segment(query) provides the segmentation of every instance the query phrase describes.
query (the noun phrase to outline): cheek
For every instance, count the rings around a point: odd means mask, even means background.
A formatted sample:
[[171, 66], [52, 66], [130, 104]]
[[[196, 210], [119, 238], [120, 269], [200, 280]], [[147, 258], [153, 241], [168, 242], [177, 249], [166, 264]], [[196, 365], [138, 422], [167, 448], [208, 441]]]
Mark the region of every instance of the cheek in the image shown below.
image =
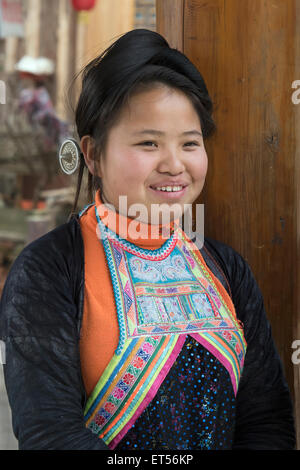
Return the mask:
[[142, 158], [140, 154], [138, 156], [133, 153], [129, 158], [124, 161], [122, 165], [125, 172], [127, 176], [127, 181], [132, 183], [133, 185], [137, 183], [144, 183], [150, 174], [153, 170], [153, 161], [149, 158]]
[[206, 151], [197, 157], [193, 162], [191, 166], [191, 171], [194, 179], [197, 180], [203, 180], [206, 176], [208, 165], [208, 161], [206, 153]]
[[129, 155], [127, 159], [124, 153], [121, 157], [113, 161], [111, 159], [111, 164], [106, 175], [106, 181], [109, 182], [109, 187], [115, 191], [124, 194], [136, 195], [140, 188], [145, 182], [149, 174], [149, 170], [148, 166], [143, 159], [134, 157], [134, 155]]

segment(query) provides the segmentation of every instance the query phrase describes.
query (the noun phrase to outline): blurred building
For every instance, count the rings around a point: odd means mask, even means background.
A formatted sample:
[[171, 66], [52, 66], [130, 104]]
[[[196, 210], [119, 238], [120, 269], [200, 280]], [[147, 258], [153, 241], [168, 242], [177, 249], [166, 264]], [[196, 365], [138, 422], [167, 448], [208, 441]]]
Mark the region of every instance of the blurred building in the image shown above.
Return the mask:
[[[0, 0], [1, 9], [9, 4], [13, 7], [10, 20], [16, 19], [22, 23], [17, 25], [17, 34], [1, 27], [2, 16], [0, 23], [0, 78], [6, 85], [6, 105], [0, 105], [0, 137], [1, 141], [0, 160], [0, 206], [3, 199], [12, 200], [19, 207], [22, 201], [29, 201], [33, 196], [36, 185], [45, 169], [43, 157], [35, 136], [30, 134], [30, 129], [17, 131], [17, 126], [14, 121], [15, 117], [19, 118], [16, 100], [22, 85], [15, 70], [15, 65], [25, 54], [34, 57], [47, 57], [55, 63], [55, 74], [45, 82], [58, 116], [73, 123], [73, 108], [80, 89], [79, 82], [69, 94], [69, 87], [75, 74], [88, 62], [106, 48], [120, 35], [134, 28], [147, 28], [155, 31], [155, 0], [96, 0], [94, 8], [87, 12], [74, 11], [71, 0], [5, 0]], [[69, 185], [73, 185], [76, 177], [67, 177], [60, 171], [57, 160], [57, 173], [45, 186], [43, 190], [64, 188]]]

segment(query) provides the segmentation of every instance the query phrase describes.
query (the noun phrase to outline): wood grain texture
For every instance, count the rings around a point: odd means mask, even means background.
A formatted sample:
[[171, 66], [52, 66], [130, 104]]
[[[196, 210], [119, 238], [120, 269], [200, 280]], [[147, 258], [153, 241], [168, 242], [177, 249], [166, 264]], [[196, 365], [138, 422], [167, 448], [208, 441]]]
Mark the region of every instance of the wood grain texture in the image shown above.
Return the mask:
[[25, 54], [34, 57], [38, 57], [40, 52], [40, 40], [41, 28], [40, 30], [41, 24], [40, 20], [41, 14], [41, 9], [42, 7], [41, 0], [28, 0], [27, 7], [25, 26], [25, 48], [26, 46]]
[[[294, 273], [295, 277], [293, 285], [295, 296], [294, 302], [295, 306], [295, 310], [293, 318], [293, 339], [300, 341], [300, 135], [299, 131], [300, 127], [300, 104], [294, 106], [295, 120], [294, 134], [295, 136], [295, 173], [294, 184], [295, 200], [296, 238], [296, 242], [294, 262], [296, 264]], [[300, 364], [294, 364], [294, 394], [295, 412], [297, 427], [296, 426], [297, 436], [297, 448], [300, 449]], [[299, 61], [300, 53], [300, 36], [299, 25], [293, 33], [295, 40], [295, 44], [294, 53], [295, 51], [294, 62], [296, 65], [295, 75], [296, 79], [300, 79]], [[295, 5], [295, 24], [300, 25], [300, 3], [298, 0]], [[298, 353], [298, 359], [300, 356]], [[299, 345], [297, 349], [299, 350]]]
[[[299, 365], [294, 367], [291, 360], [293, 340], [300, 339], [300, 237], [300, 163], [300, 143], [299, 139], [300, 107], [292, 103], [292, 82], [300, 78], [300, 45], [299, 0], [274, 0], [270, 1], [252, 0], [185, 0], [181, 29], [183, 36], [183, 51], [197, 67], [202, 74], [214, 103], [214, 116], [218, 129], [214, 137], [205, 143], [209, 162], [207, 180], [202, 194], [196, 202], [205, 204], [205, 235], [222, 241], [233, 247], [248, 261], [263, 294], [265, 306], [276, 344], [293, 397], [299, 434], [300, 423], [299, 394], [300, 390]], [[161, 17], [162, 12], [158, 10], [157, 18], [158, 28], [168, 37], [168, 21]], [[174, 14], [169, 4], [169, 14], [166, 6], [163, 12], [165, 16]], [[170, 31], [172, 38], [181, 32]]]
[[67, 85], [70, 79], [70, 72], [71, 70], [69, 61], [69, 57], [72, 55], [74, 60], [74, 52], [72, 49], [72, 44], [70, 40], [71, 37], [72, 21], [74, 21], [73, 13], [71, 4], [66, 0], [60, 0], [58, 7], [57, 29], [56, 74], [56, 82], [57, 86], [56, 91], [56, 109], [58, 116], [62, 119], [67, 119], [67, 114], [66, 101]]
[[184, 13], [184, 0], [156, 0], [157, 29], [157, 32], [163, 35], [168, 42], [171, 47], [183, 51], [184, 47], [183, 39], [184, 37], [184, 29], [183, 31], [184, 19], [183, 17]]
[[7, 73], [11, 73], [15, 71], [15, 66], [18, 60], [17, 59], [18, 48], [19, 38], [14, 36], [9, 36], [5, 38], [5, 50], [4, 67], [4, 71]]
[[121, 2], [118, 0], [102, 0], [97, 2], [96, 3], [95, 8], [91, 11], [89, 21], [85, 43], [85, 53], [82, 59], [82, 63], [86, 64], [93, 59], [123, 34], [133, 29], [135, 10], [135, 4], [134, 0], [122, 0]]

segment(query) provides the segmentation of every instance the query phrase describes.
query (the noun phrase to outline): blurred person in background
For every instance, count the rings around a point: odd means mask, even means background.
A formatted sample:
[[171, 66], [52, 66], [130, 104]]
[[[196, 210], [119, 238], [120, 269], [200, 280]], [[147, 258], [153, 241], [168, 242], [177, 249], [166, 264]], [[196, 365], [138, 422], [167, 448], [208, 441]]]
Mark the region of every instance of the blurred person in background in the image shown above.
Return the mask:
[[23, 86], [20, 92], [18, 104], [19, 108], [27, 117], [29, 123], [35, 130], [42, 129], [43, 133], [44, 150], [47, 151], [53, 148], [59, 146], [68, 135], [69, 131], [68, 124], [59, 118], [56, 113], [46, 86], [46, 80], [54, 74], [54, 65], [53, 61], [45, 57], [36, 58], [24, 55], [16, 65], [16, 69], [19, 73]]

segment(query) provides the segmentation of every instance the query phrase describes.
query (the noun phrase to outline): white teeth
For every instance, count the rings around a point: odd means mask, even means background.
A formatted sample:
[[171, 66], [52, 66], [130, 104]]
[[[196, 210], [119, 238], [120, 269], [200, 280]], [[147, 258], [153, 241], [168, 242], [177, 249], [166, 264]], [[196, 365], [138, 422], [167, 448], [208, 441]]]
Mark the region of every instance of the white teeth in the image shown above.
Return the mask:
[[176, 191], [179, 191], [183, 189], [183, 187], [181, 186], [176, 186], [170, 187], [172, 186], [168, 186], [166, 187], [158, 187], [154, 189], [162, 191], [169, 191], [167, 192], [174, 191], [172, 192]]

